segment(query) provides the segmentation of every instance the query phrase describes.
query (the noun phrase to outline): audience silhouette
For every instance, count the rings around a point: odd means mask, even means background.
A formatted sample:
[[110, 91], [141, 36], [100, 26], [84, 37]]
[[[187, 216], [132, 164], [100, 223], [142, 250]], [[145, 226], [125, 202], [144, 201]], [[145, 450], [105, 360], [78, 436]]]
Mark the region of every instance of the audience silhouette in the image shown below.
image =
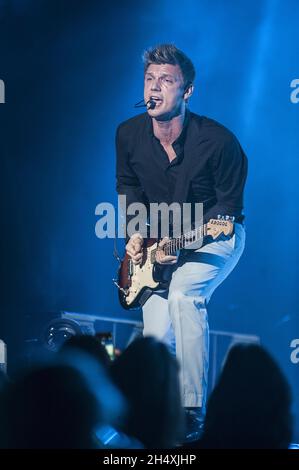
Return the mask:
[[230, 349], [218, 382], [208, 401], [204, 432], [199, 446], [209, 448], [270, 448], [274, 449], [287, 448], [291, 440], [292, 430], [291, 409], [291, 399], [290, 388], [277, 363], [263, 347], [255, 344], [238, 344]]
[[129, 408], [123, 431], [140, 440], [148, 448], [165, 448], [174, 446], [178, 444], [183, 435], [184, 417], [181, 402], [178, 375], [178, 366], [176, 360], [170, 353], [165, 345], [151, 337], [135, 339], [112, 366], [111, 373], [113, 379], [128, 401]]
[[[38, 362], [14, 381], [9, 380], [5, 374], [0, 374], [0, 447], [18, 449], [64, 448], [75, 449], [110, 448], [138, 448], [159, 449], [183, 446], [184, 431], [184, 413], [181, 403], [178, 363], [165, 345], [151, 337], [136, 339], [112, 362], [104, 347], [97, 338], [89, 336], [77, 336], [68, 340], [61, 349], [42, 363]], [[274, 359], [263, 347], [255, 344], [236, 344], [229, 351], [217, 383], [208, 400], [203, 436], [199, 441], [184, 446], [211, 449], [288, 449], [292, 435], [291, 394], [287, 380]]]

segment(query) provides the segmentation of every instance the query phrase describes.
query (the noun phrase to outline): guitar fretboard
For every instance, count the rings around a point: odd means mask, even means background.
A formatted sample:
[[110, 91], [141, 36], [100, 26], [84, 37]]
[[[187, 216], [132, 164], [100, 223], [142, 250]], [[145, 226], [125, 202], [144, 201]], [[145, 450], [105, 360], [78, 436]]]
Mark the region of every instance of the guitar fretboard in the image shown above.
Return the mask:
[[[203, 224], [195, 229], [190, 231], [183, 234], [179, 237], [170, 239], [162, 248], [166, 256], [167, 255], [175, 255], [176, 251], [191, 245], [200, 239], [207, 235], [207, 224]], [[154, 263], [156, 258], [156, 253], [158, 249], [158, 248], [152, 250], [151, 255], [151, 263]]]

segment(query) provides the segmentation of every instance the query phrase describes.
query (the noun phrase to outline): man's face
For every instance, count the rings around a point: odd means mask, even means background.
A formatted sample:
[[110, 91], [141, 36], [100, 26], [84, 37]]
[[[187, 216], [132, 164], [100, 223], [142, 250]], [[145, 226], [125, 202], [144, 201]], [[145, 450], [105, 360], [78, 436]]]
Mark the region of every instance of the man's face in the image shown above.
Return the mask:
[[152, 117], [162, 120], [170, 119], [181, 112], [184, 101], [183, 97], [184, 93], [184, 82], [181, 70], [178, 65], [164, 64], [150, 64], [145, 73], [144, 82], [144, 99], [147, 104], [149, 99], [153, 99], [156, 104], [154, 109], [148, 109], [148, 114]]

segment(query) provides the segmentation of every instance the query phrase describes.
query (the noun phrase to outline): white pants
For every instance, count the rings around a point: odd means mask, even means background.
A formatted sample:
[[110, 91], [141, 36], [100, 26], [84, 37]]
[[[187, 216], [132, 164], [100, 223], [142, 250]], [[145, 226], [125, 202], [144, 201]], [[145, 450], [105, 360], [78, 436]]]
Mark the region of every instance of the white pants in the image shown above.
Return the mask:
[[154, 293], [143, 306], [144, 336], [153, 336], [167, 344], [171, 351], [177, 358], [180, 365], [180, 378], [183, 407], [200, 407], [205, 408], [208, 376], [209, 348], [209, 330], [206, 306], [215, 290], [235, 267], [244, 249], [245, 243], [245, 228], [240, 224], [235, 224], [235, 233], [230, 239], [215, 241], [196, 250], [185, 250], [181, 252], [177, 263], [172, 269], [172, 275], [168, 292], [160, 293]]

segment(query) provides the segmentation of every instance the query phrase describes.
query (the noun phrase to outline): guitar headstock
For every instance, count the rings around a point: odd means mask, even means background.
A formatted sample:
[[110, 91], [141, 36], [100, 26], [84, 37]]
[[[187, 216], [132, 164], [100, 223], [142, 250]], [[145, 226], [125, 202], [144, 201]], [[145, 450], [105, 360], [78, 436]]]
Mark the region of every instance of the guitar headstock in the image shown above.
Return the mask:
[[234, 217], [224, 216], [225, 217], [218, 216], [218, 219], [210, 219], [208, 223], [207, 224], [207, 235], [210, 235], [214, 239], [218, 238], [221, 234], [228, 236], [232, 234], [233, 233], [234, 225], [233, 220], [234, 222]]

